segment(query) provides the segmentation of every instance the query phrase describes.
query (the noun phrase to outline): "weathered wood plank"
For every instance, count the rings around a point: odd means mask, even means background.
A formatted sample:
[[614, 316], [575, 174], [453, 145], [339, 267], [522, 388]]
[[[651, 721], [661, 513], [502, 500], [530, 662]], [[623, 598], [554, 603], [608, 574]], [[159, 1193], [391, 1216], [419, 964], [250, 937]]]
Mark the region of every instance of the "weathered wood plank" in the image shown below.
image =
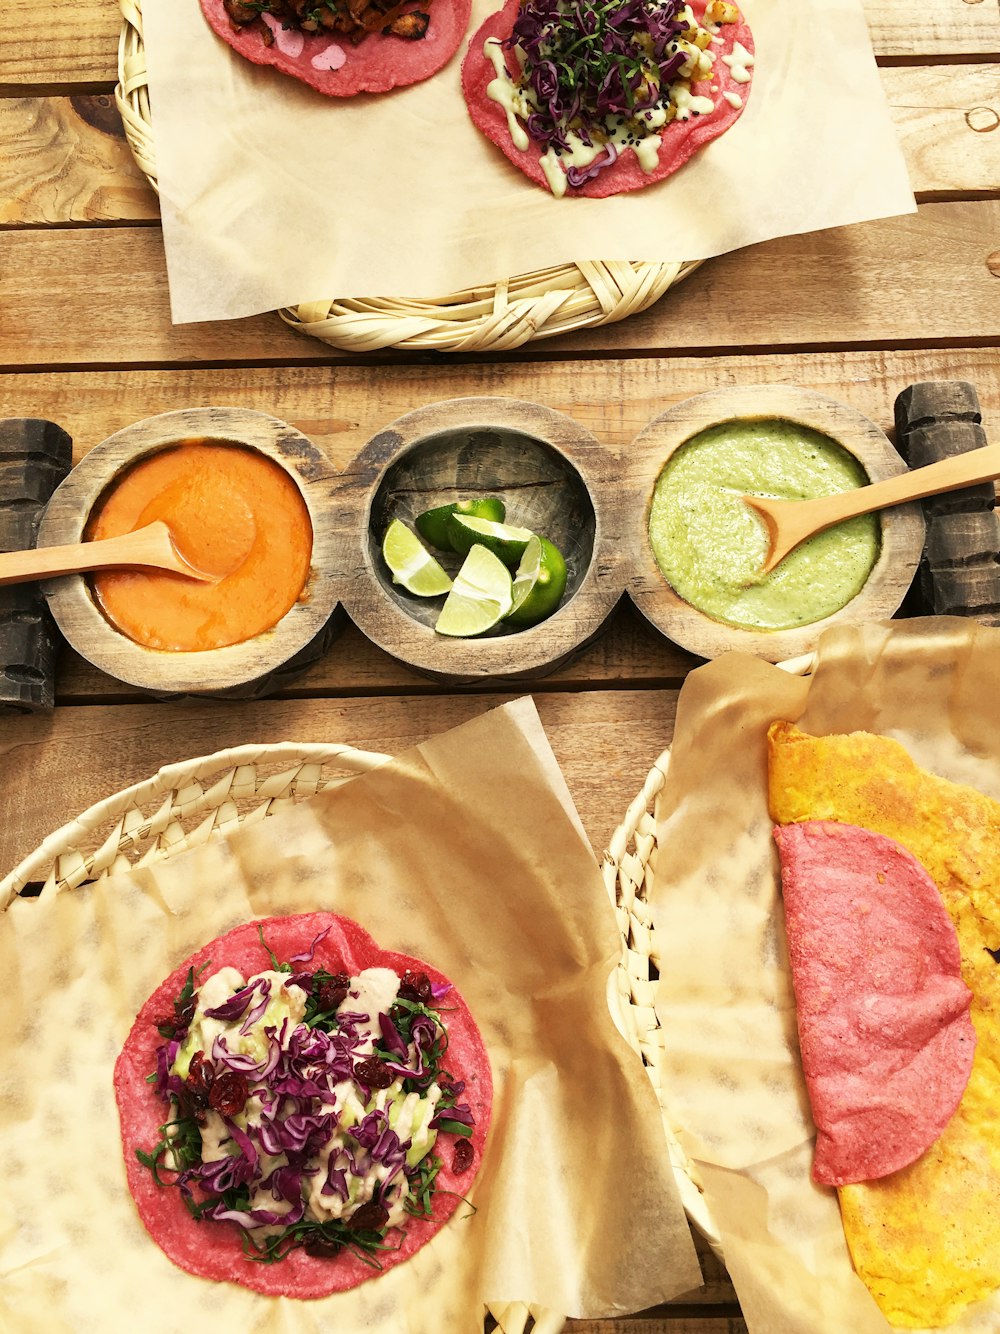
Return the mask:
[[371, 437], [397, 417], [421, 405], [454, 397], [499, 395], [524, 399], [567, 413], [611, 447], [625, 447], [650, 420], [684, 398], [728, 384], [791, 383], [815, 389], [850, 404], [891, 433], [895, 396], [911, 382], [963, 378], [976, 384], [988, 433], [1000, 437], [1000, 357], [994, 347], [956, 351], [948, 349], [757, 354], [730, 356], [459, 363], [449, 359], [408, 366], [387, 366], [372, 362], [349, 366], [269, 366], [16, 373], [0, 376], [0, 416], [39, 416], [59, 422], [73, 437], [76, 458], [120, 428], [147, 416], [182, 408], [221, 404], [265, 410], [295, 425], [326, 453], [334, 467], [344, 469]]
[[0, 99], [0, 224], [33, 224], [153, 219], [159, 216], [157, 197], [133, 161], [112, 96], [104, 95], [44, 98], [29, 97]]
[[[0, 222], [30, 224], [88, 221], [145, 220], [159, 216], [156, 197], [131, 157], [112, 98], [104, 95], [73, 97], [28, 97], [0, 100]], [[1000, 88], [996, 68], [986, 64], [889, 68], [881, 74], [916, 193], [923, 196], [1000, 191], [1000, 133], [989, 132], [1000, 123]]]
[[[270, 744], [281, 740], [344, 743], [366, 750], [398, 753], [430, 735], [460, 724], [514, 694], [337, 700], [278, 700], [233, 704], [209, 700], [57, 709], [55, 716], [11, 717], [0, 730], [0, 868], [5, 873], [40, 843], [45, 836], [99, 800], [155, 773], [160, 766], [244, 743]], [[652, 690], [621, 693], [602, 691], [536, 696], [539, 713], [595, 851], [600, 855], [663, 748], [671, 742], [677, 692]]]
[[[50, 7], [35, 0], [9, 0], [4, 9], [4, 39], [0, 46], [0, 85], [28, 86], [102, 82], [112, 84], [116, 77], [116, 53], [121, 20], [114, 0], [73, 0], [73, 24], [54, 22]], [[886, 57], [913, 56], [941, 59], [951, 55], [976, 55], [1000, 52], [1000, 14], [991, 0], [942, 0], [915, 19], [912, 0], [865, 0], [864, 7], [876, 54]]]
[[881, 71], [882, 80], [907, 163], [913, 190], [922, 197], [956, 193], [1000, 191], [1000, 72], [995, 64], [960, 65], [889, 68]]
[[0, 85], [26, 86], [54, 84], [111, 83], [115, 81], [118, 35], [122, 25], [120, 12], [114, 0], [73, 0], [72, 23], [65, 20], [65, 9], [35, 0], [8, 0], [4, 7], [4, 31], [0, 49]]
[[[615, 352], [765, 348], [913, 342], [919, 344], [1000, 338], [1000, 303], [994, 266], [1000, 272], [1000, 201], [996, 200], [922, 205], [917, 214], [764, 243], [705, 263], [649, 310], [618, 323], [548, 341], [542, 351], [611, 350]], [[12, 368], [48, 365], [153, 364], [180, 361], [344, 360], [332, 347], [288, 329], [272, 312], [246, 320], [170, 326], [162, 242], [158, 229], [110, 229], [9, 232], [3, 238], [5, 262], [0, 272], [0, 304], [6, 316], [0, 330], [0, 367]]]

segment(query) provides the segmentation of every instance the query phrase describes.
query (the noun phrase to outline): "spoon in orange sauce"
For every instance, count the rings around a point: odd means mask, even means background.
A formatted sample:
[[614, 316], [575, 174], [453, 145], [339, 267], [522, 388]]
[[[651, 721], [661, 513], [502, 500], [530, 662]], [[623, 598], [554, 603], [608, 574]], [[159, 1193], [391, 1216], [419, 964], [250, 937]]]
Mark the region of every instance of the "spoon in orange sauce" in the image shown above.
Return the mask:
[[[119, 567], [154, 567], [204, 582], [213, 582], [224, 576], [225, 571], [209, 572], [197, 568], [187, 560], [175, 543], [169, 527], [161, 521], [156, 521], [128, 534], [100, 540], [0, 554], [0, 586], [92, 570]], [[245, 552], [226, 552], [235, 567], [248, 553], [253, 540], [250, 534]]]

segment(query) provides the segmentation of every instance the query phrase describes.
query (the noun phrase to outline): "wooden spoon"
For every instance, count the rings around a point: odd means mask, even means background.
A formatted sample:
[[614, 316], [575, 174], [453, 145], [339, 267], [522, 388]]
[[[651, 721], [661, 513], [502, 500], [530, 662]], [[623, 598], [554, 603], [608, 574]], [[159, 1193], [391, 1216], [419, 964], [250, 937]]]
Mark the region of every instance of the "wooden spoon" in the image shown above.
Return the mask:
[[1000, 478], [1000, 445], [989, 445], [859, 488], [809, 500], [781, 500], [743, 494], [743, 501], [762, 517], [766, 527], [769, 545], [761, 573], [768, 574], [796, 547], [809, 537], [849, 518], [933, 495]]
[[0, 554], [0, 585], [32, 581], [47, 577], [118, 566], [152, 566], [203, 581], [215, 581], [219, 576], [201, 571], [189, 563], [175, 546], [169, 528], [161, 521], [156, 521], [131, 533], [118, 537], [89, 542]]

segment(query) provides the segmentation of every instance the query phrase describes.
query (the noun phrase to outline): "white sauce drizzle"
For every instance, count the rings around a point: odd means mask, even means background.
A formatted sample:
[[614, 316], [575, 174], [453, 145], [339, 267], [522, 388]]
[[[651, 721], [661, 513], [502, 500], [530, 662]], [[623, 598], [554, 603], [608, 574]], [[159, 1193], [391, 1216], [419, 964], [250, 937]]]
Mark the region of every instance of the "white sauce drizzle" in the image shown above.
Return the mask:
[[722, 57], [724, 63], [730, 68], [734, 81], [738, 83], [750, 83], [751, 75], [750, 67], [754, 64], [755, 57], [737, 40], [731, 54]]

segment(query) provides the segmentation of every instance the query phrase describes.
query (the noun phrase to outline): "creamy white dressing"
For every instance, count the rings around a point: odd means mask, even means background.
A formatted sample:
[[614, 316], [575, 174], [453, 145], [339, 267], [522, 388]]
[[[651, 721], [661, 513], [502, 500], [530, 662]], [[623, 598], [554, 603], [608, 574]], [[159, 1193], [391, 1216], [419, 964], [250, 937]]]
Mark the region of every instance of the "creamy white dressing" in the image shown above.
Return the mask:
[[743, 84], [750, 82], [752, 76], [750, 67], [754, 66], [755, 56], [745, 48], [741, 42], [737, 41], [731, 53], [722, 57], [723, 63], [728, 66], [735, 82]]
[[[335, 1084], [318, 1110], [338, 1116], [332, 1133], [315, 1158], [316, 1172], [304, 1177], [305, 1217], [319, 1222], [346, 1217], [377, 1194], [390, 1215], [386, 1227], [403, 1223], [411, 1188], [402, 1169], [371, 1161], [367, 1152], [351, 1138], [351, 1129], [373, 1111], [384, 1111], [389, 1125], [397, 1134], [409, 1168], [414, 1166], [432, 1149], [438, 1133], [428, 1127], [443, 1091], [435, 1082], [423, 1092], [404, 1093], [400, 1076], [388, 1088], [372, 1090], [367, 1102], [362, 1102], [356, 1082], [349, 1078]], [[264, 1043], [263, 1028], [272, 1027], [284, 1044], [303, 1019], [308, 997], [302, 987], [288, 983], [287, 972], [265, 971], [245, 981], [238, 969], [222, 968], [199, 987], [197, 1008], [189, 1029], [189, 1041], [194, 1043], [184, 1063], [184, 1074], [194, 1050], [209, 1050], [217, 1037], [224, 1036], [229, 1051]], [[355, 1063], [371, 1054], [382, 1033], [378, 1016], [389, 1011], [398, 994], [401, 978], [388, 968], [367, 968], [351, 979], [347, 996], [337, 1011], [364, 1016], [351, 1025], [362, 1041], [352, 1050]], [[203, 1010], [220, 1007], [247, 986], [264, 979], [272, 986], [267, 1007], [245, 1036], [238, 1033], [256, 999], [238, 1020], [209, 1019]], [[219, 1112], [207, 1108], [201, 1132], [203, 1162], [213, 1162], [239, 1151], [228, 1126]], [[293, 1208], [262, 1185], [272, 1171], [288, 1164], [287, 1154], [268, 1155], [260, 1151], [260, 1177], [251, 1188], [249, 1208], [285, 1215]], [[265, 1109], [259, 1093], [252, 1089], [244, 1108], [234, 1119], [242, 1128], [259, 1127]], [[335, 1192], [322, 1193], [332, 1158], [334, 1168], [345, 1168], [348, 1199]], [[283, 1230], [280, 1222], [253, 1229], [261, 1237]], [[291, 1021], [282, 1028], [279, 1021], [286, 1017]], [[351, 1159], [361, 1172], [351, 1170]]]
[[734, 109], [740, 109], [743, 105], [743, 99], [737, 94], [728, 90], [723, 93], [724, 100]]
[[372, 1052], [376, 1039], [381, 1037], [379, 1015], [388, 1012], [398, 993], [400, 978], [394, 971], [384, 968], [365, 969], [352, 980], [348, 995], [338, 1008], [337, 1014], [353, 1013], [366, 1015], [365, 1019], [358, 1022], [354, 1030], [363, 1040], [356, 1050], [358, 1054], [368, 1055]]

